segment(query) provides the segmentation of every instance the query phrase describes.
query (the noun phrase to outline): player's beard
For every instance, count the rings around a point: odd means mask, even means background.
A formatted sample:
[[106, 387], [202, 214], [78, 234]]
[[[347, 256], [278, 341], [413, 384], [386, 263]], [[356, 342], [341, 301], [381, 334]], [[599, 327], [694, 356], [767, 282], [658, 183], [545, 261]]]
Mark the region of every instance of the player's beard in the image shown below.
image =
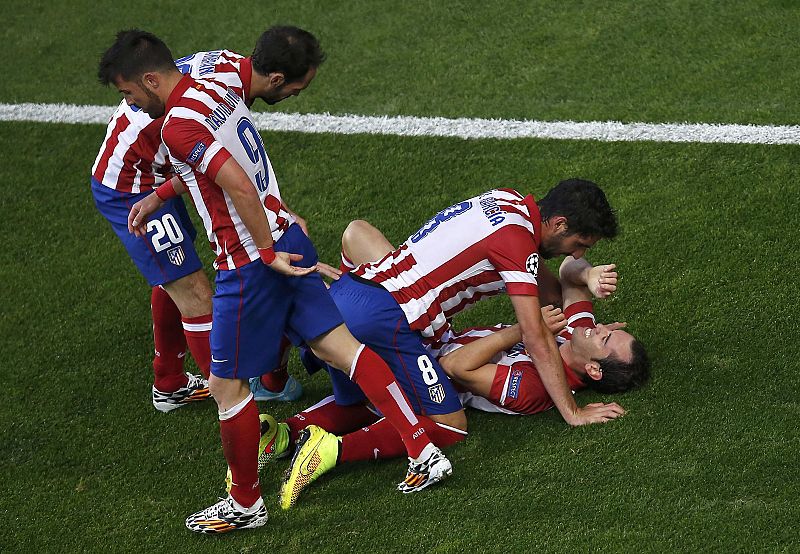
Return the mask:
[[147, 106], [140, 106], [152, 119], [157, 119], [165, 114], [165, 105], [157, 95], [145, 87], [142, 87], [149, 100]]

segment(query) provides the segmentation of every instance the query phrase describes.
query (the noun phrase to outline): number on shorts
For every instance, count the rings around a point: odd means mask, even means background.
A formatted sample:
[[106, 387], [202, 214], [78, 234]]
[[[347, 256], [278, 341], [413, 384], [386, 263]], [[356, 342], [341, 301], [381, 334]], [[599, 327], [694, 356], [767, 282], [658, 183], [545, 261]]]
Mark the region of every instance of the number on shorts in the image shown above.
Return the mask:
[[148, 234], [155, 229], [155, 232], [151, 240], [157, 253], [175, 244], [181, 243], [185, 238], [180, 227], [172, 214], [167, 213], [160, 219], [153, 219], [149, 221], [146, 228]]
[[424, 383], [429, 386], [434, 385], [438, 380], [438, 376], [434, 367], [431, 361], [427, 355], [423, 355], [418, 357], [417, 361]]

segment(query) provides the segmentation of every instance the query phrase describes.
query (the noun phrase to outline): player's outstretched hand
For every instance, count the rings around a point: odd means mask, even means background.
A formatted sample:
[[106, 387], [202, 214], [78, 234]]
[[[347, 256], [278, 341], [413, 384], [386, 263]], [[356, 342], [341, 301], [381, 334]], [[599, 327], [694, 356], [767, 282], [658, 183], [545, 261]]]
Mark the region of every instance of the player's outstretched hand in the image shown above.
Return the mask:
[[591, 293], [597, 298], [606, 298], [616, 291], [617, 287], [618, 276], [615, 264], [608, 264], [595, 266], [590, 269], [587, 280], [587, 285]]
[[550, 305], [548, 305], [541, 308], [541, 312], [546, 325], [552, 334], [556, 335], [562, 331], [567, 325], [567, 321], [561, 309]]
[[317, 262], [317, 271], [321, 274], [333, 280], [338, 280], [342, 274], [342, 271], [334, 267], [329, 265], [322, 262]]
[[583, 407], [578, 407], [573, 420], [568, 423], [573, 426], [577, 426], [598, 423], [604, 423], [620, 417], [626, 413], [624, 409], [616, 403], [611, 403], [607, 404], [601, 403], [590, 403]]
[[130, 233], [140, 237], [146, 235], [146, 224], [152, 214], [159, 210], [164, 203], [154, 192], [148, 195], [134, 204], [128, 216], [128, 229]]
[[303, 255], [276, 251], [275, 254], [275, 259], [269, 266], [272, 270], [285, 275], [298, 277], [309, 274], [317, 270], [316, 265], [311, 267], [304, 267], [292, 266], [291, 262], [299, 261], [303, 259]]

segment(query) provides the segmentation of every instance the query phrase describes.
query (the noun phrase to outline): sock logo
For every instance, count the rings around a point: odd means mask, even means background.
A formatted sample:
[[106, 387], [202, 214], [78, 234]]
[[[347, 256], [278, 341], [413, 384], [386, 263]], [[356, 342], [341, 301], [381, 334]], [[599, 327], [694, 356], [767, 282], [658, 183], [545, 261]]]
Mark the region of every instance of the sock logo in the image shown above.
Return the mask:
[[425, 431], [424, 428], [421, 427], [415, 431], [412, 436], [412, 439], [416, 439], [423, 435]]

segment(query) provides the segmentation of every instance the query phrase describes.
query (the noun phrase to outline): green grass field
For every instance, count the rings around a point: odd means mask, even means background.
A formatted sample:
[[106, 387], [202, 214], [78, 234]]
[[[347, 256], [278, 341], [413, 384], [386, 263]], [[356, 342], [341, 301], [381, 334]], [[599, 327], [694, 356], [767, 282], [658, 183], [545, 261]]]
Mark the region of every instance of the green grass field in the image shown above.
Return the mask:
[[[455, 474], [447, 483], [418, 495], [402, 496], [392, 487], [406, 471], [403, 460], [338, 468], [311, 486], [294, 510], [282, 513], [276, 502], [282, 462], [261, 480], [271, 520], [265, 528], [219, 537], [196, 536], [184, 529], [183, 518], [221, 495], [225, 467], [212, 402], [161, 415], [150, 404], [152, 344], [148, 289], [93, 203], [87, 179], [105, 129], [101, 126], [0, 123], [0, 227], [3, 236], [2, 387], [0, 551], [400, 552], [673, 551], [787, 552], [800, 550], [798, 469], [800, 393], [795, 367], [800, 356], [794, 300], [800, 256], [790, 239], [800, 227], [797, 147], [525, 140], [514, 141], [263, 133], [287, 203], [308, 220], [323, 261], [336, 261], [340, 233], [352, 218], [365, 218], [381, 227], [393, 242], [401, 241], [440, 208], [494, 186], [511, 186], [540, 195], [562, 178], [580, 176], [600, 182], [617, 209], [623, 232], [617, 241], [599, 244], [587, 257], [595, 263], [616, 262], [623, 277], [618, 295], [596, 306], [600, 320], [626, 320], [654, 358], [653, 382], [642, 390], [612, 398], [581, 392], [579, 402], [618, 400], [630, 413], [608, 425], [570, 429], [556, 413], [517, 418], [470, 412], [470, 438], [449, 451]], [[144, 2], [133, 8], [78, 1], [56, 8], [11, 0], [2, 32], [12, 69], [0, 83], [0, 102], [116, 103], [119, 95], [94, 83], [97, 59], [118, 29], [139, 26], [163, 35], [176, 55], [222, 46], [249, 53], [258, 34], [271, 23], [302, 25], [319, 36], [329, 57], [309, 91], [276, 107], [284, 112], [501, 118], [797, 124], [800, 7], [790, 0], [620, 2], [388, 2], [239, 4], [230, 15], [204, 1], [181, 14], [179, 2]], [[290, 368], [307, 390], [301, 402], [261, 408], [284, 418], [329, 394], [326, 376], [306, 377], [295, 359]], [[513, 320], [509, 300], [498, 297], [458, 317], [460, 326]]]

